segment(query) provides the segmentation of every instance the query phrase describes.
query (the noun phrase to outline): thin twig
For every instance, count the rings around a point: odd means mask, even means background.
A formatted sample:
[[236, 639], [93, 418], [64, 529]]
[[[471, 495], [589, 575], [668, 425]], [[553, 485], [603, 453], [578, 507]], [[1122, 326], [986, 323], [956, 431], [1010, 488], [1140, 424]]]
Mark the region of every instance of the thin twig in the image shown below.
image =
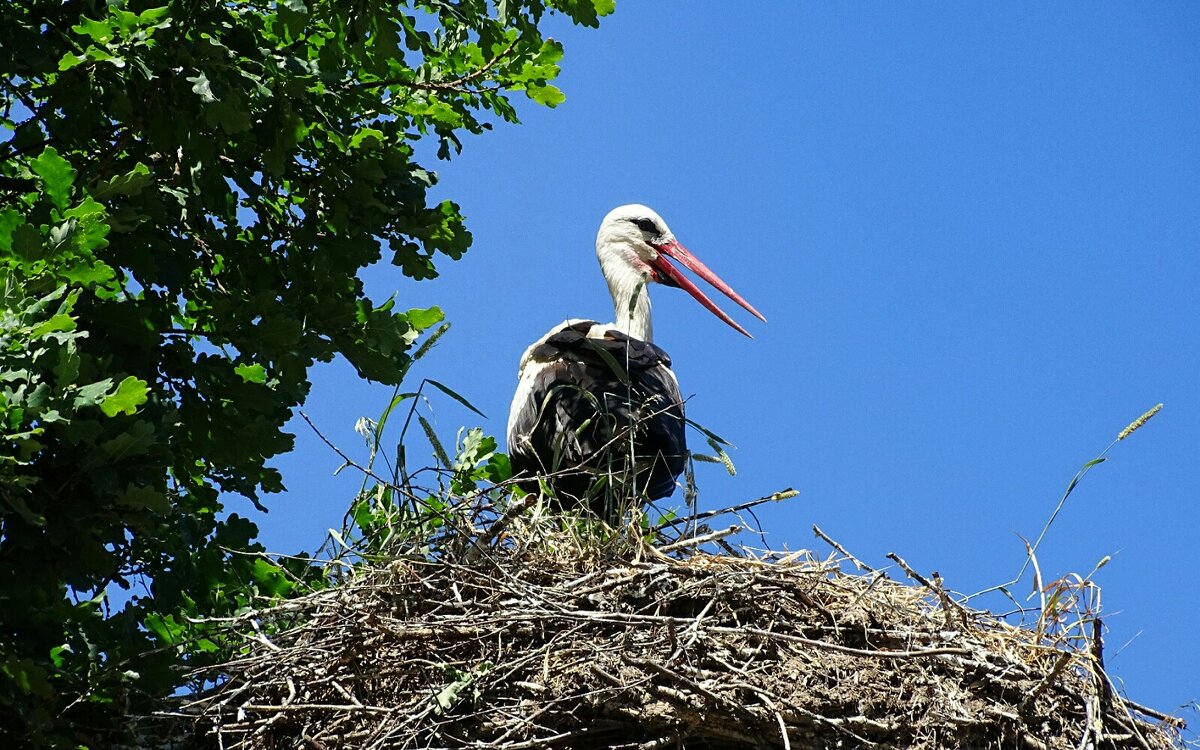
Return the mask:
[[860, 570], [874, 573], [876, 570], [857, 558], [836, 541], [823, 532], [815, 523], [812, 528], [816, 536], [824, 541], [849, 560]]
[[722, 515], [733, 514], [756, 507], [769, 502], [777, 502], [795, 497], [800, 493], [788, 488], [777, 493], [725, 508], [710, 510], [696, 513], [686, 516], [660, 521], [652, 530], [657, 531], [674, 526], [707, 519]]
[[734, 525], [722, 530], [711, 532], [700, 536], [683, 539], [655, 548], [659, 553], [664, 553], [680, 549], [691, 546], [696, 547], [737, 533], [743, 530], [742, 526]]

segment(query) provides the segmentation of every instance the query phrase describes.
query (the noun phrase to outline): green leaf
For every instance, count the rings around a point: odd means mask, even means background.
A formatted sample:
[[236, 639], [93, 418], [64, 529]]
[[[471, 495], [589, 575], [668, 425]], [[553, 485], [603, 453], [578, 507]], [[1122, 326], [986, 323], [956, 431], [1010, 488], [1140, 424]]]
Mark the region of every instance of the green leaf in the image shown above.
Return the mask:
[[71, 30], [78, 34], [89, 37], [94, 42], [98, 44], [106, 44], [114, 38], [115, 34], [115, 30], [111, 19], [102, 20], [93, 20], [83, 16], [80, 23], [71, 27]]
[[134, 509], [147, 510], [155, 514], [164, 515], [172, 511], [171, 503], [162, 492], [150, 487], [130, 485], [125, 492], [115, 497], [115, 502], [121, 506]]
[[67, 314], [57, 314], [49, 319], [39, 324], [30, 330], [30, 337], [35, 339], [44, 337], [47, 333], [62, 331], [72, 331], [76, 329], [76, 320], [71, 316]]
[[187, 77], [186, 80], [194, 84], [192, 88], [193, 92], [200, 96], [201, 100], [206, 103], [212, 103], [218, 101], [217, 97], [213, 94], [210, 81], [203, 72], [199, 72], [195, 77]]
[[282, 567], [267, 559], [260, 557], [254, 560], [251, 566], [251, 575], [261, 594], [268, 597], [277, 598], [285, 596], [295, 588], [294, 582], [287, 576]]
[[109, 390], [112, 386], [112, 381], [110, 378], [99, 381], [77, 388], [74, 400], [74, 407], [78, 409], [86, 407], [99, 405], [104, 399]]
[[386, 140], [382, 131], [372, 128], [361, 128], [352, 136], [349, 142], [349, 149], [353, 150], [364, 146], [369, 149], [377, 148], [381, 147]]
[[15, 686], [24, 693], [35, 695], [43, 699], [49, 699], [54, 695], [54, 691], [50, 684], [46, 670], [29, 659], [18, 659], [9, 655], [6, 660], [0, 665], [0, 673], [7, 675]]
[[115, 279], [115, 272], [112, 267], [100, 261], [77, 263], [62, 271], [62, 277], [71, 282], [88, 288], [104, 284]]
[[13, 208], [7, 208], [0, 212], [0, 251], [9, 252], [12, 250], [12, 239], [13, 231], [19, 226], [25, 223], [25, 218]]
[[143, 380], [129, 375], [117, 386], [116, 390], [106, 396], [100, 404], [101, 409], [106, 416], [113, 417], [120, 413], [131, 415], [137, 411], [137, 407], [147, 401], [148, 395], [148, 384]]
[[417, 308], [409, 309], [405, 314], [406, 319], [413, 328], [419, 331], [423, 331], [440, 322], [444, 319], [444, 313], [438, 306], [427, 308]]
[[161, 20], [170, 10], [169, 6], [160, 6], [162, 7], [151, 8], [141, 12], [138, 16], [139, 25], [144, 26], [161, 25]]
[[61, 669], [65, 666], [66, 660], [62, 654], [72, 654], [74, 652], [68, 643], [50, 648], [50, 655], [51, 661], [57, 669]]
[[52, 390], [49, 383], [45, 382], [40, 382], [28, 395], [25, 402], [28, 408], [34, 410], [40, 410], [47, 404]]
[[218, 124], [226, 134], [240, 133], [250, 129], [252, 122], [250, 114], [245, 107], [236, 101], [230, 100], [214, 101], [208, 112], [209, 121]]
[[132, 170], [122, 175], [117, 175], [106, 181], [100, 183], [90, 191], [92, 196], [101, 200], [117, 195], [136, 195], [148, 185], [153, 182], [149, 168], [144, 164], [138, 162]]
[[29, 525], [40, 527], [45, 525], [45, 518], [31, 510], [23, 498], [15, 491], [0, 492], [0, 501], [6, 504], [22, 518]]
[[262, 384], [266, 382], [266, 370], [264, 366], [260, 364], [247, 364], [243, 363], [237, 365], [234, 369], [237, 374], [242, 377], [244, 382]]
[[69, 162], [60, 156], [54, 147], [48, 145], [40, 156], [30, 162], [31, 170], [42, 179], [45, 191], [48, 196], [57, 208], [64, 210], [69, 202], [72, 185], [76, 176], [76, 172]]
[[110, 440], [101, 443], [99, 447], [107, 461], [112, 462], [125, 460], [131, 457], [145, 454], [155, 442], [155, 430], [152, 424], [143, 420], [137, 420], [126, 430]]
[[62, 383], [74, 383], [78, 376], [82, 360], [78, 353], [78, 346], [73, 339], [60, 349], [57, 362], [53, 366], [52, 373]]
[[140, 17], [136, 14], [122, 9], [114, 5], [109, 8], [118, 25], [123, 36], [128, 36], [134, 32], [139, 26]]
[[85, 52], [86, 58], [97, 62], [107, 62], [118, 68], [124, 68], [126, 64], [125, 60], [121, 57], [112, 54], [107, 51], [95, 46], [91, 46]]
[[598, 26], [598, 17], [611, 14], [615, 9], [615, 0], [561, 0], [561, 5], [554, 6], [566, 13], [575, 23], [586, 26], [594, 27]]
[[88, 59], [85, 55], [78, 55], [68, 52], [59, 60], [58, 67], [58, 71], [66, 71], [71, 69], [84, 62]]
[[143, 622], [147, 629], [165, 644], [173, 644], [183, 640], [187, 629], [177, 621], [173, 615], [166, 615], [155, 613], [147, 616]]
[[36, 227], [23, 223], [14, 228], [11, 238], [11, 252], [18, 257], [28, 260], [35, 260], [43, 258], [46, 250], [43, 237]]
[[476, 427], [469, 430], [460, 447], [454, 465], [455, 471], [468, 471], [480, 463], [489, 460], [494, 454], [497, 447], [497, 443], [494, 437], [485, 435], [481, 428]]
[[526, 92], [530, 99], [538, 103], [548, 107], [553, 108], [565, 101], [566, 97], [562, 91], [553, 85], [547, 84], [535, 84], [526, 87]]
[[110, 228], [106, 220], [106, 212], [103, 206], [96, 202], [90, 194], [78, 205], [64, 212], [64, 217], [73, 221], [69, 223], [69, 239], [74, 250], [90, 256], [92, 251], [108, 246], [107, 238]]
[[500, 453], [495, 453], [488, 461], [485, 467], [485, 475], [489, 481], [497, 484], [511, 479], [513, 474], [510, 459], [506, 454]]

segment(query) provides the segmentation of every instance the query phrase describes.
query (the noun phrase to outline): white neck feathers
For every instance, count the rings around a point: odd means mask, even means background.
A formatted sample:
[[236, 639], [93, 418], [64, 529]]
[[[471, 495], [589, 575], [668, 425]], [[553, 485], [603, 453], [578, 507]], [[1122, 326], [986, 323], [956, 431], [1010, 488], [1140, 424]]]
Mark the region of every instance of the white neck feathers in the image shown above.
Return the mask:
[[624, 263], [612, 263], [613, 268], [604, 267], [606, 280], [613, 300], [615, 313], [615, 328], [630, 336], [651, 343], [653, 338], [649, 290], [646, 278], [632, 267]]
[[649, 297], [648, 280], [653, 271], [651, 264], [655, 251], [646, 241], [642, 229], [632, 220], [623, 217], [625, 213], [637, 217], [655, 216], [650, 209], [640, 206], [627, 206], [615, 210], [605, 219], [597, 235], [596, 252], [614, 304], [616, 320], [615, 327], [630, 336], [648, 342], [652, 341], [651, 305]]

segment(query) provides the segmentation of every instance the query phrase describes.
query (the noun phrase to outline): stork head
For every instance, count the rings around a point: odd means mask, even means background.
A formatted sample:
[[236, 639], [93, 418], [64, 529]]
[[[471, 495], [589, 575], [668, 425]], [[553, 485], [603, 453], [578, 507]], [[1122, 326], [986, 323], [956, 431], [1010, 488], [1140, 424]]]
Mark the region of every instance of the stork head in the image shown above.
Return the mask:
[[680, 244], [663, 219], [654, 210], [639, 204], [629, 204], [611, 210], [603, 220], [597, 235], [596, 248], [599, 261], [616, 300], [615, 285], [623, 278], [632, 278], [684, 289], [703, 306], [726, 323], [746, 336], [751, 335], [723, 311], [702, 291], [669, 261], [674, 259], [765, 323], [766, 318]]

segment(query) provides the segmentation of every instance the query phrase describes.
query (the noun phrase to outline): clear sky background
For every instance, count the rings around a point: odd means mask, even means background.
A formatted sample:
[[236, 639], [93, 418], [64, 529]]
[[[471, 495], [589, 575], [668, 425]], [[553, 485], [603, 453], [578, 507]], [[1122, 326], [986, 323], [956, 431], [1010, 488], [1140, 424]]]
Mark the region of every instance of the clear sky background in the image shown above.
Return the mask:
[[[597, 223], [615, 205], [639, 201], [657, 209], [684, 243], [770, 319], [765, 325], [724, 303], [757, 337], [745, 340], [676, 289], [654, 288], [656, 342], [670, 352], [692, 417], [736, 444], [737, 478], [713, 465], [698, 464], [702, 508], [722, 507], [794, 486], [801, 496], [759, 514], [773, 547], [825, 549], [810, 531], [814, 522], [870, 564], [885, 566], [892, 550], [923, 572], [937, 571], [958, 591], [975, 591], [1011, 578], [1025, 558], [1019, 535], [1036, 536], [1073, 473], [1143, 411], [1161, 400], [1165, 409], [1087, 476], [1052, 529], [1038, 556], [1045, 576], [1087, 572], [1106, 554], [1114, 560], [1101, 571], [1109, 667], [1136, 700], [1170, 711], [1199, 698], [1200, 510], [1196, 490], [1200, 429], [1200, 4], [752, 4], [623, 1], [598, 31], [554, 25], [567, 50], [560, 84], [568, 100], [555, 111], [523, 106], [524, 123], [466, 141], [465, 154], [440, 168], [439, 194], [462, 204], [476, 243], [461, 262], [443, 262], [441, 279], [415, 285], [387, 264], [367, 272], [368, 289], [380, 301], [396, 291], [404, 308], [440, 304], [455, 327], [412, 374], [444, 381], [484, 410], [486, 422], [445, 398], [435, 399], [433, 419], [447, 443], [461, 425], [479, 425], [502, 439], [519, 356], [526, 345], [566, 317], [613, 318], [593, 249]], [[300, 423], [297, 452], [277, 462], [291, 492], [268, 500], [272, 513], [255, 516], [272, 551], [312, 550], [340, 519], [360, 479], [330, 476], [341, 461]], [[342, 362], [318, 368], [307, 412], [343, 449], [362, 456], [354, 420], [381, 413], [391, 390], [362, 382]]]

